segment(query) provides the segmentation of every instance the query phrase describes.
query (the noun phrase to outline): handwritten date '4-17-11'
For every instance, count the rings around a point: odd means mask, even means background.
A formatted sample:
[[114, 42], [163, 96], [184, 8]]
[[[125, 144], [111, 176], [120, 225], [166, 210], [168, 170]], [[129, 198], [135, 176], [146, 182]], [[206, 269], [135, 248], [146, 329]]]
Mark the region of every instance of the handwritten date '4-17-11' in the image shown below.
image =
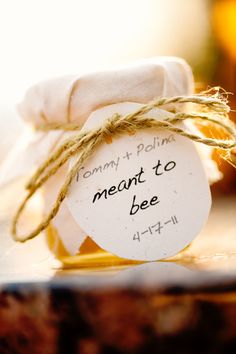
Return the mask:
[[[93, 197], [93, 204], [98, 200], [103, 197], [107, 199], [108, 197], [126, 190], [129, 190], [131, 186], [141, 184], [146, 182], [146, 179], [144, 177], [144, 170], [141, 166], [139, 173], [138, 173], [131, 177], [126, 180], [121, 180], [117, 186], [111, 186], [110, 188], [106, 188], [101, 191], [97, 192]], [[140, 210], [144, 210], [159, 203], [160, 201], [158, 196], [154, 196], [149, 200], [144, 200], [140, 203], [137, 203], [136, 199], [136, 195], [133, 196], [132, 204], [129, 215], [134, 215]], [[167, 172], [173, 170], [176, 166], [176, 162], [172, 160], [164, 164], [159, 160], [158, 160], [157, 164], [152, 168], [156, 176], [160, 176]]]
[[174, 225], [178, 223], [178, 220], [175, 214], [167, 220], [162, 221], [164, 222], [158, 221], [153, 225], [150, 225], [145, 229], [141, 231], [137, 231], [133, 236], [133, 240], [135, 241], [139, 241], [140, 242], [142, 238], [142, 236], [147, 236], [152, 235], [157, 233], [157, 234], [161, 235], [162, 231], [165, 227], [170, 225]]

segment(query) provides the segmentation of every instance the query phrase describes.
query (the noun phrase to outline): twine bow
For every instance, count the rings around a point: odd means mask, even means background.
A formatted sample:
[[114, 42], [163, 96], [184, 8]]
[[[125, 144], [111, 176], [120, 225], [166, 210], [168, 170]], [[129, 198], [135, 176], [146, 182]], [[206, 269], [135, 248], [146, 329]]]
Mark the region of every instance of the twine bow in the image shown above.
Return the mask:
[[[12, 222], [12, 232], [13, 238], [17, 241], [24, 242], [35, 237], [42, 231], [46, 229], [51, 221], [57, 214], [61, 204], [65, 198], [72, 181], [78, 171], [92, 154], [99, 143], [111, 141], [111, 138], [116, 135], [127, 134], [132, 134], [141, 129], [151, 128], [164, 129], [190, 139], [196, 142], [200, 143], [226, 151], [224, 158], [236, 168], [236, 164], [233, 155], [233, 150], [236, 146], [236, 128], [234, 123], [229, 120], [228, 115], [230, 108], [227, 103], [227, 99], [221, 94], [219, 88], [214, 89], [198, 94], [187, 96], [180, 96], [168, 98], [158, 98], [144, 105], [135, 112], [123, 116], [118, 113], [109, 118], [98, 128], [86, 131], [77, 131], [81, 128], [75, 124], [48, 124], [36, 129], [46, 131], [53, 130], [76, 131], [75, 135], [69, 138], [58, 147], [35, 172], [29, 181], [26, 186], [27, 193], [16, 213]], [[79, 153], [78, 157], [69, 171], [55, 201], [49, 214], [28, 234], [24, 236], [18, 236], [17, 229], [18, 221], [28, 202], [32, 197], [46, 182], [53, 175], [68, 161]], [[226, 132], [228, 137], [224, 139], [219, 139], [206, 137], [188, 132], [183, 128], [177, 127], [175, 124], [186, 120], [191, 119], [200, 124], [205, 125], [210, 123], [222, 129]], [[173, 113], [172, 118], [168, 115], [161, 120], [157, 120], [146, 115], [154, 108], [161, 108], [168, 112], [173, 110], [167, 106], [173, 104], [183, 104], [186, 103], [192, 103], [202, 106], [200, 111], [190, 113], [180, 112]]]

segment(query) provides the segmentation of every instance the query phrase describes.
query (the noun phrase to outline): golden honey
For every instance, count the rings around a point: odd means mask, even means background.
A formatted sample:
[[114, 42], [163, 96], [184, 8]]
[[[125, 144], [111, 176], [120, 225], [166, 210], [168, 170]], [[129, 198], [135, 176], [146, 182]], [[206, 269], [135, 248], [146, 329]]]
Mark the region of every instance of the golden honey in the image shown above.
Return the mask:
[[87, 237], [81, 246], [78, 254], [71, 256], [66, 250], [61, 241], [58, 233], [56, 229], [51, 225], [47, 229], [46, 233], [46, 237], [49, 248], [56, 257], [62, 262], [65, 267], [97, 267], [116, 266], [134, 264], [139, 264], [144, 262], [130, 260], [121, 258], [114, 255], [102, 249], [89, 237]]

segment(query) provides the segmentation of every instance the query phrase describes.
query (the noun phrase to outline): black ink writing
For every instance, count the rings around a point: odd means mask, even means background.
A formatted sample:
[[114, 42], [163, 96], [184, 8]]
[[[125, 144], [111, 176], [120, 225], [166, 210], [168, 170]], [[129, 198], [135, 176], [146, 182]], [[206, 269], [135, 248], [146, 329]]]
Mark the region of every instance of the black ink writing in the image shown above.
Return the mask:
[[130, 215], [134, 215], [140, 210], [144, 210], [159, 203], [160, 201], [157, 196], [153, 196], [150, 200], [151, 201], [146, 200], [142, 201], [140, 205], [136, 203], [136, 195], [134, 195], [131, 208], [130, 211]]
[[141, 178], [143, 178], [143, 176], [144, 172], [143, 167], [141, 167], [139, 173], [135, 174], [135, 176], [128, 178], [128, 180], [121, 180], [117, 186], [111, 186], [111, 187], [107, 189], [107, 188], [103, 190], [96, 193], [93, 198], [93, 203], [97, 200], [98, 200], [102, 197], [104, 197], [106, 199], [108, 198], [106, 197], [116, 194], [117, 192], [121, 192], [124, 190], [129, 190], [132, 185], [138, 185], [138, 184], [146, 182], [146, 180]]
[[155, 175], [158, 176], [162, 175], [164, 171], [165, 172], [168, 172], [175, 168], [176, 166], [176, 162], [174, 161], [170, 161], [163, 166], [163, 169], [161, 169], [162, 165], [161, 161], [159, 159], [158, 162], [153, 168], [155, 172]]

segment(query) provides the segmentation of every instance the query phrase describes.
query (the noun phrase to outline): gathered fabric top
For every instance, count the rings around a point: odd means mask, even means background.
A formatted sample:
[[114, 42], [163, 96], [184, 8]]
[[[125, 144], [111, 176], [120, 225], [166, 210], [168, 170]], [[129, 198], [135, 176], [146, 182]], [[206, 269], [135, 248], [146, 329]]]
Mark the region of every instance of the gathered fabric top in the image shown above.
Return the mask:
[[155, 59], [145, 60], [134, 65], [117, 69], [83, 75], [76, 75], [53, 79], [41, 82], [33, 86], [27, 91], [23, 100], [18, 107], [19, 112], [23, 119], [37, 127], [52, 123], [75, 123], [82, 127], [88, 117], [94, 110], [113, 103], [128, 102], [147, 103], [157, 97], [169, 97], [181, 95], [187, 95], [193, 93], [193, 87], [194, 83], [191, 69], [187, 63], [182, 59], [174, 57], [159, 57]]

